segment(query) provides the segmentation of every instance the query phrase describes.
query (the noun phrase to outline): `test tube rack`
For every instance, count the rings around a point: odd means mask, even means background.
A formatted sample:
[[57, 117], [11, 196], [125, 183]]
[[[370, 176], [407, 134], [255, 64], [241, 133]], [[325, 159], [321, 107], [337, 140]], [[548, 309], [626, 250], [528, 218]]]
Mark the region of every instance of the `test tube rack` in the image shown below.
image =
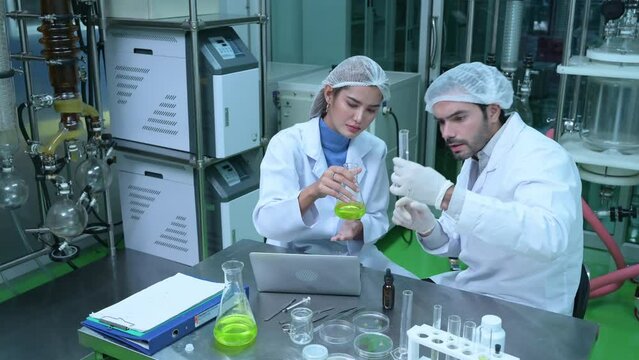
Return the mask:
[[407, 360], [425, 360], [429, 358], [423, 356], [419, 358], [420, 349], [420, 345], [460, 360], [490, 360], [494, 359], [505, 360], [519, 360], [519, 358], [505, 353], [495, 354], [485, 345], [474, 343], [466, 339], [445, 331], [437, 329], [428, 325], [424, 324], [414, 326], [407, 331], [408, 339]]

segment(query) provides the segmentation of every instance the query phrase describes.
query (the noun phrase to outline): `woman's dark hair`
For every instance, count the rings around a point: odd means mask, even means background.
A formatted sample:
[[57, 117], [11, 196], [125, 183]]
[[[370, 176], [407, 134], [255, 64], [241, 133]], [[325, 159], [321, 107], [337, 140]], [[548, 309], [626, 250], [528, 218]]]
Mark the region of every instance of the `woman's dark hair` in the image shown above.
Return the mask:
[[[338, 95], [343, 89], [349, 87], [347, 86], [343, 86], [345, 87], [333, 88], [333, 98], [337, 98]], [[322, 112], [322, 113], [321, 117], [323, 118], [326, 116], [328, 107], [327, 109], [326, 107]], [[325, 89], [320, 90], [323, 92], [324, 90]]]
[[[507, 119], [505, 115], [504, 110], [500, 108], [500, 111], [499, 120], [502, 125], [506, 122]], [[486, 110], [488, 106], [487, 104], [476, 104], [481, 110], [485, 117], [487, 118], [487, 110]]]

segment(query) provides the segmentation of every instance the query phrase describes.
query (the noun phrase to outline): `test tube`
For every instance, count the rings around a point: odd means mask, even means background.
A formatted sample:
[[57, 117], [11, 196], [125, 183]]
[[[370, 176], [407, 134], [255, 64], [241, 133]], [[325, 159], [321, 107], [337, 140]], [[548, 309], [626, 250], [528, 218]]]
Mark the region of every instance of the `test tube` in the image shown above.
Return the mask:
[[399, 157], [406, 160], [409, 160], [409, 130], [407, 129], [400, 129], [399, 132], [398, 145]]
[[433, 306], [433, 328], [440, 330], [441, 326], [442, 306], [438, 304], [437, 304]]
[[400, 326], [400, 340], [399, 347], [393, 350], [392, 355], [393, 359], [398, 360], [406, 360], [408, 352], [408, 339], [407, 332], [412, 325], [412, 304], [413, 292], [410, 290], [405, 290], [401, 293], [403, 294], [402, 303], [401, 321]]
[[410, 290], [405, 290], [401, 293], [403, 294], [401, 322], [400, 347], [405, 350], [407, 349], [407, 332], [410, 328], [412, 324], [412, 304], [413, 292]]
[[493, 330], [489, 328], [479, 325], [476, 330], [475, 343], [477, 347], [475, 352], [482, 353], [491, 354], [491, 347], [493, 334]]
[[[442, 310], [442, 306], [438, 304], [437, 304], [433, 306], [433, 328], [437, 330], [441, 330], [441, 322]], [[431, 350], [431, 360], [439, 360], [439, 354], [440, 353], [435, 350]], [[440, 332], [435, 332], [435, 334], [439, 333]]]
[[463, 331], [463, 337], [465, 340], [464, 346], [469, 346], [473, 343], [475, 336], [475, 331], [477, 326], [475, 322], [473, 321], [466, 321], [464, 322]]
[[[447, 328], [447, 332], [453, 336], [449, 336], [450, 344], [447, 346], [452, 349], [459, 347], [458, 343], [458, 339], [460, 335], [461, 329], [461, 317], [458, 315], [449, 315], [448, 319]], [[456, 358], [447, 354], [446, 359], [447, 360], [457, 359]]]

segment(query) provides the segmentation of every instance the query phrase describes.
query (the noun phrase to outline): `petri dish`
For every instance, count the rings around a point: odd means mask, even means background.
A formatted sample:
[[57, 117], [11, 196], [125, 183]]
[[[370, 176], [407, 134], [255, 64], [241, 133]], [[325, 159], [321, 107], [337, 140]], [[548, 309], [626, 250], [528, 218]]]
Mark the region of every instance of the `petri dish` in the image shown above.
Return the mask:
[[356, 358], [348, 354], [342, 353], [332, 353], [331, 355], [330, 353], [326, 360], [355, 360]]
[[389, 318], [385, 315], [379, 312], [373, 311], [364, 311], [360, 312], [353, 317], [353, 323], [358, 331], [363, 333], [368, 332], [374, 332], [385, 333], [389, 326]]
[[350, 322], [343, 320], [336, 319], [334, 320], [330, 320], [326, 322], [319, 332], [320, 337], [325, 343], [336, 345], [348, 343], [352, 341], [355, 336], [355, 326]]
[[355, 354], [364, 359], [386, 359], [389, 355], [393, 347], [393, 340], [385, 334], [373, 332], [359, 334], [355, 339], [353, 343], [354, 343]]

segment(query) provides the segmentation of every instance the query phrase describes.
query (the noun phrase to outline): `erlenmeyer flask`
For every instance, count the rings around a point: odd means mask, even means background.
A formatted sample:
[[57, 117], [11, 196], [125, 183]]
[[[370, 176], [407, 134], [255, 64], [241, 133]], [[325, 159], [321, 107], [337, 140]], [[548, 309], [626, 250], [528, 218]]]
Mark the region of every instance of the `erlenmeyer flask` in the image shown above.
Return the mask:
[[[359, 220], [366, 212], [366, 208], [361, 195], [361, 191], [355, 191], [342, 183], [343, 193], [348, 192], [356, 199], [353, 201], [345, 202], [341, 200], [337, 200], [334, 210], [335, 214], [340, 218], [346, 220]], [[352, 163], [347, 163], [342, 166], [352, 172], [356, 172], [361, 166], [360, 164]], [[359, 187], [359, 181], [355, 177], [355, 182]]]
[[257, 326], [247, 297], [244, 290], [242, 278], [242, 271], [244, 264], [240, 261], [234, 260], [230, 260], [223, 263], [222, 267], [225, 277], [225, 286], [220, 303], [219, 312], [214, 329], [214, 337], [219, 344], [230, 347], [241, 347], [251, 344], [257, 336]]

